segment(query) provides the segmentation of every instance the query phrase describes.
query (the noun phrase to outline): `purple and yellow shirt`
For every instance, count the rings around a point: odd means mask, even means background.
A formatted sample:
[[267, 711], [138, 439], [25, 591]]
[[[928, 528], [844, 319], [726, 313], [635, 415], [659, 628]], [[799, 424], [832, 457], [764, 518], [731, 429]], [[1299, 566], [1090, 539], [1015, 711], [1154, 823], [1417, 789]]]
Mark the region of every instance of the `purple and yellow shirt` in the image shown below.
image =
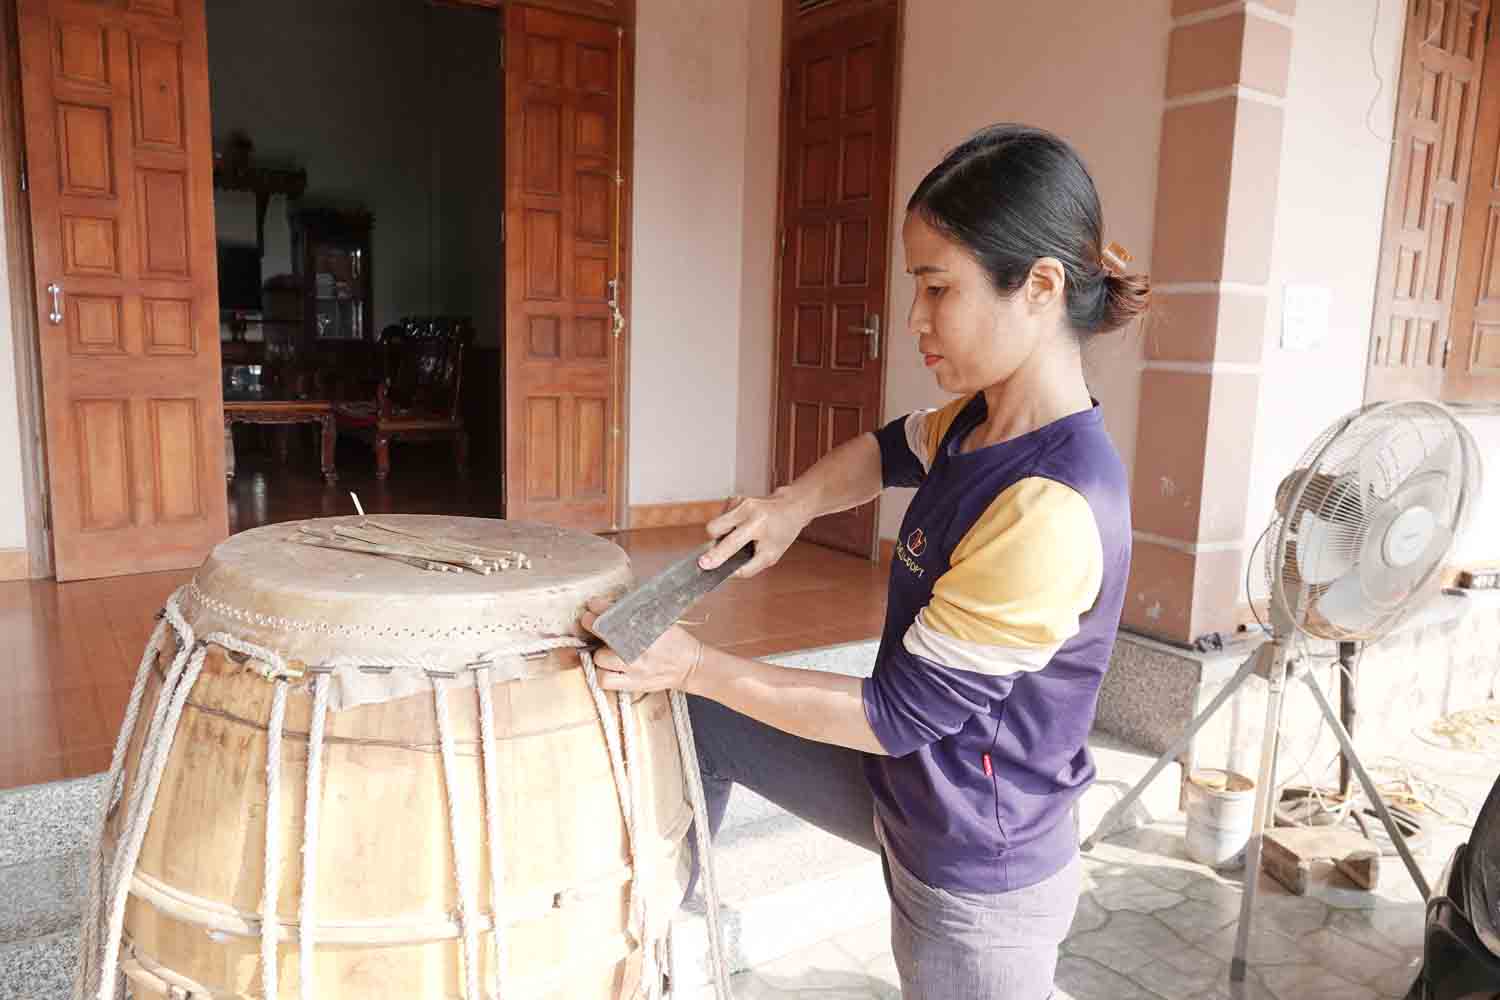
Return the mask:
[[885, 625], [874, 674], [862, 684], [868, 721], [890, 756], [868, 755], [866, 765], [884, 841], [900, 863], [930, 885], [959, 891], [1003, 892], [1037, 883], [1065, 867], [1078, 848], [1071, 807], [1095, 774], [1086, 742], [1122, 610], [1132, 548], [1127, 476], [1096, 405], [1009, 441], [960, 454], [963, 438], [986, 419], [986, 402], [980, 394], [897, 419], [877, 431], [885, 486], [917, 486], [902, 526], [892, 565]]

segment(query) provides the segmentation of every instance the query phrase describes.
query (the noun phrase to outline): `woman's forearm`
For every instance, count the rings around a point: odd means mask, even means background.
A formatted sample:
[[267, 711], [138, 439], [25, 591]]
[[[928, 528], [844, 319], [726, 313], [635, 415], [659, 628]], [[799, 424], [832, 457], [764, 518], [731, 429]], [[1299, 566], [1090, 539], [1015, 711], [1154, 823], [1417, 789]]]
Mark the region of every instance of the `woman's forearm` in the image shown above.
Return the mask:
[[686, 691], [713, 700], [768, 725], [803, 738], [875, 754], [886, 753], [875, 734], [864, 711], [860, 678], [777, 666], [737, 656], [705, 646], [702, 659], [687, 680]]
[[863, 434], [836, 447], [793, 482], [776, 490], [770, 497], [741, 499], [707, 525], [707, 532], [717, 541], [698, 561], [703, 570], [713, 569], [746, 545], [753, 542], [757, 550], [750, 562], [735, 573], [742, 578], [752, 577], [778, 562], [809, 522], [820, 516], [848, 509], [877, 497], [883, 485], [880, 448], [873, 434]]
[[806, 520], [856, 507], [877, 497], [882, 489], [882, 466], [879, 446], [873, 434], [865, 433], [847, 441], [835, 448], [790, 484], [778, 490], [777, 495], [791, 500], [806, 516]]

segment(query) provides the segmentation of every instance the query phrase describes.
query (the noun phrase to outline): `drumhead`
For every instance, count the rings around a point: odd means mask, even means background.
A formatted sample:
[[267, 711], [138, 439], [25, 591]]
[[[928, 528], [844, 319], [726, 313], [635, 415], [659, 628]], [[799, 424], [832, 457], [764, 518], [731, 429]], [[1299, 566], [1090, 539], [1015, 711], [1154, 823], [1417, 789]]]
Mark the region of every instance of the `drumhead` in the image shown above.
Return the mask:
[[[492, 519], [427, 515], [375, 515], [326, 518], [270, 525], [240, 533], [217, 546], [184, 591], [180, 609], [199, 638], [222, 631], [309, 666], [368, 658], [372, 664], [406, 661], [439, 670], [461, 671], [486, 658], [514, 659], [506, 651], [558, 636], [582, 636], [577, 617], [590, 597], [619, 594], [631, 581], [628, 557], [620, 547], [598, 536], [548, 525]], [[317, 547], [300, 542], [303, 525], [324, 532], [337, 525], [353, 527], [367, 520], [438, 539], [524, 553], [531, 566], [489, 573], [438, 572], [377, 556]]]

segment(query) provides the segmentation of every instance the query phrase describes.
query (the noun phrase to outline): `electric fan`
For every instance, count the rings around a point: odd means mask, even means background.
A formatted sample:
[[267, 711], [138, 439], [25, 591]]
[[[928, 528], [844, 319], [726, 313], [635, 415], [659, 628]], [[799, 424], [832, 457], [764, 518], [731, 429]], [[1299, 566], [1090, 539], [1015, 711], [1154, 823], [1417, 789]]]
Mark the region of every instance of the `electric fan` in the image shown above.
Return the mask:
[[1442, 565], [1473, 508], [1481, 477], [1478, 449], [1468, 431], [1439, 404], [1424, 402], [1375, 404], [1342, 418], [1323, 432], [1277, 489], [1276, 518], [1267, 534], [1277, 541], [1266, 549], [1266, 573], [1273, 609], [1280, 605], [1293, 627], [1308, 635], [1334, 641], [1373, 641], [1385, 635], [1435, 591]]
[[1270, 640], [1257, 650], [1127, 795], [1117, 802], [1082, 846], [1088, 851], [1159, 773], [1186, 750], [1193, 737], [1253, 672], [1268, 677], [1268, 698], [1252, 833], [1247, 851], [1245, 883], [1231, 973], [1231, 988], [1242, 989], [1267, 816], [1271, 805], [1283, 689], [1289, 674], [1305, 681], [1340, 744], [1347, 766], [1352, 768], [1424, 899], [1431, 892], [1390, 812], [1358, 758], [1349, 735], [1314, 676], [1296, 660], [1297, 642], [1303, 636], [1339, 642], [1341, 650], [1354, 643], [1375, 641], [1397, 626], [1439, 590], [1441, 570], [1476, 504], [1482, 473], [1478, 449], [1470, 433], [1441, 405], [1428, 402], [1375, 403], [1338, 420], [1321, 433], [1276, 491], [1274, 519], [1266, 532], [1264, 572], [1270, 615]]
[[1270, 593], [1271, 641], [1267, 644], [1269, 693], [1254, 817], [1230, 985], [1243, 985], [1265, 826], [1272, 799], [1283, 687], [1289, 669], [1306, 683], [1338, 739], [1340, 747], [1424, 899], [1431, 893], [1402, 833], [1355, 752], [1351, 738], [1311, 672], [1299, 669], [1292, 656], [1298, 634], [1342, 642], [1371, 642], [1386, 634], [1437, 592], [1442, 567], [1472, 512], [1482, 476], [1478, 449], [1470, 433], [1442, 405], [1421, 401], [1372, 404], [1335, 422], [1319, 436], [1277, 490], [1276, 516], [1267, 532], [1266, 575]]

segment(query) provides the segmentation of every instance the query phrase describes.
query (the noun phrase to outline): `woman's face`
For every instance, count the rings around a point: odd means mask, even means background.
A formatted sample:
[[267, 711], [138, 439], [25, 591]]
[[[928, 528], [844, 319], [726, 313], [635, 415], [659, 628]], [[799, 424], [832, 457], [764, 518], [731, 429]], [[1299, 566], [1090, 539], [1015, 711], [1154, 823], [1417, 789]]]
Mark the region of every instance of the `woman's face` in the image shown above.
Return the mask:
[[998, 293], [975, 258], [967, 250], [932, 227], [919, 213], [908, 213], [902, 232], [907, 272], [915, 278], [915, 293], [907, 325], [927, 368], [933, 372], [941, 389], [956, 394], [969, 394], [1008, 380], [1034, 352], [1043, 333], [1030, 280], [1010, 296]]

